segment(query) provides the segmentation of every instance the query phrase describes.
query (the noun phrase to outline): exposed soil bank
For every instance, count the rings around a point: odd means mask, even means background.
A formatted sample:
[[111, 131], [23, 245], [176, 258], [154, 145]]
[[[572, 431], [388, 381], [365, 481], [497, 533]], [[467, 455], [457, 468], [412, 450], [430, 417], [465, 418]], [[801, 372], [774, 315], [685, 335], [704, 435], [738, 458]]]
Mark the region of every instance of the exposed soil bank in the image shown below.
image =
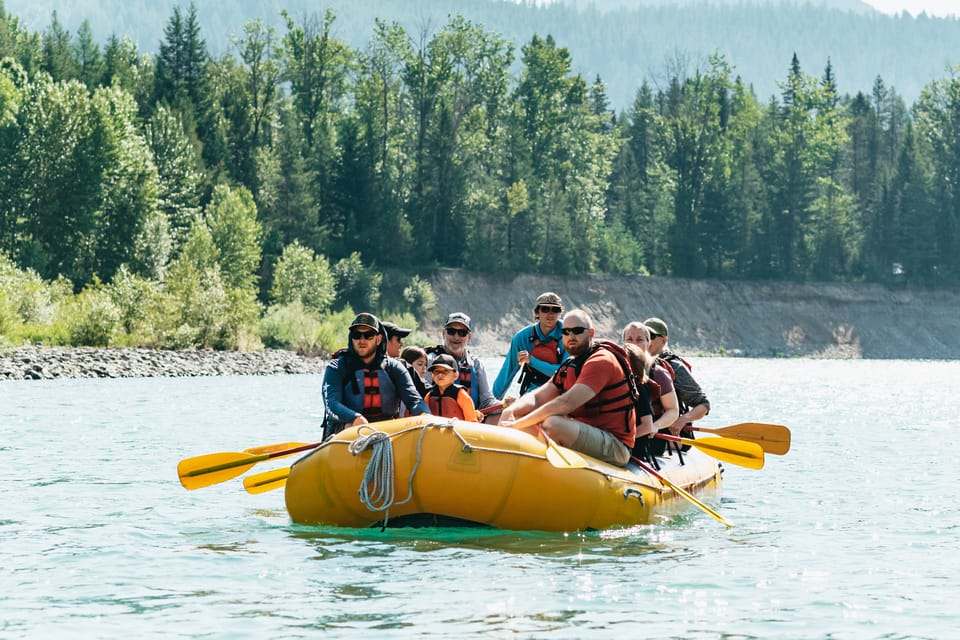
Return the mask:
[[442, 312], [465, 311], [474, 319], [473, 349], [484, 355], [505, 354], [514, 331], [532, 321], [533, 299], [543, 291], [554, 291], [562, 297], [566, 309], [580, 307], [589, 311], [601, 337], [616, 338], [625, 323], [657, 315], [669, 325], [671, 348], [678, 353], [773, 357], [960, 359], [960, 291], [932, 291], [871, 285], [809, 284], [703, 281], [672, 278], [591, 276], [578, 277], [498, 276], [442, 270], [429, 276]]

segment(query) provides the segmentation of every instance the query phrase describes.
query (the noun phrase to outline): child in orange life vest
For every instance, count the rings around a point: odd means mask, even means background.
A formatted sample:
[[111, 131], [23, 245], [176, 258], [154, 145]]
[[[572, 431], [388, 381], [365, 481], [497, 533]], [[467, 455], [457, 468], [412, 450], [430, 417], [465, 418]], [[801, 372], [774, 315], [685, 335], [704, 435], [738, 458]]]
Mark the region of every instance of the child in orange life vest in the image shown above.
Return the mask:
[[434, 385], [424, 398], [432, 414], [441, 417], [451, 417], [467, 421], [482, 422], [484, 415], [476, 407], [468, 392], [460, 385], [453, 382], [458, 378], [457, 364], [453, 357], [447, 354], [439, 354], [429, 368]]

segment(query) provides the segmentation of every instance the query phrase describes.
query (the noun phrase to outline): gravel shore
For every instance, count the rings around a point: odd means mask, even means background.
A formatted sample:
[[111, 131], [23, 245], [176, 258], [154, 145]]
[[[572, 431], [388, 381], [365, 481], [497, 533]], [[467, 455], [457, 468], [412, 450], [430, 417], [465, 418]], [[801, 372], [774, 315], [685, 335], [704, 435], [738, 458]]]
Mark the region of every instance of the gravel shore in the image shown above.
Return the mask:
[[323, 359], [300, 356], [290, 351], [271, 349], [254, 352], [235, 352], [204, 350], [169, 351], [137, 348], [41, 347], [25, 346], [0, 354], [0, 380], [17, 380], [71, 378], [176, 377], [236, 375], [311, 374], [322, 373], [327, 362]]

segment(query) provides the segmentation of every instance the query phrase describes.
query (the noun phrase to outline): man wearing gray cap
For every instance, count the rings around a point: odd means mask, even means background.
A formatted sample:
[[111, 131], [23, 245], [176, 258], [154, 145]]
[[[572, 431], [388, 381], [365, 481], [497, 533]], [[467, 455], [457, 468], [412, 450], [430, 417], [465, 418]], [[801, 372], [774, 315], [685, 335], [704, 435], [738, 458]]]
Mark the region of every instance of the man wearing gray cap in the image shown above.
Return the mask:
[[[458, 383], [469, 392], [471, 398], [478, 410], [496, 406], [500, 404], [491, 391], [485, 369], [479, 358], [474, 356], [467, 351], [467, 345], [472, 335], [472, 322], [470, 317], [461, 311], [449, 314], [444, 324], [443, 343], [426, 349], [428, 356], [428, 369], [437, 355], [448, 354], [454, 358], [459, 368]], [[427, 381], [432, 384], [432, 377]]]
[[518, 371], [522, 366], [523, 372], [520, 382], [520, 393], [522, 394], [547, 382], [557, 370], [566, 356], [562, 341], [560, 315], [563, 311], [563, 304], [560, 296], [552, 292], [544, 292], [537, 297], [533, 309], [535, 322], [525, 327], [515, 334], [511, 342], [511, 346], [493, 386], [493, 394], [501, 399]]
[[324, 440], [345, 428], [398, 417], [401, 401], [406, 408], [408, 415], [418, 415], [429, 412], [427, 406], [417, 391], [408, 371], [399, 361], [386, 356], [386, 330], [377, 317], [369, 313], [359, 313], [349, 327], [349, 342], [347, 347], [337, 352], [325, 369], [322, 385], [322, 393], [326, 416], [324, 424]]
[[[669, 367], [674, 374], [674, 387], [680, 406], [680, 414], [676, 421], [668, 428], [673, 435], [679, 435], [684, 427], [707, 415], [710, 410], [710, 402], [691, 373], [689, 363], [668, 349], [668, 327], [662, 319], [653, 316], [643, 322], [651, 335], [648, 350], [663, 367]], [[693, 437], [692, 432], [688, 431], [683, 435]], [[665, 441], [659, 439], [654, 442], [665, 444]]]

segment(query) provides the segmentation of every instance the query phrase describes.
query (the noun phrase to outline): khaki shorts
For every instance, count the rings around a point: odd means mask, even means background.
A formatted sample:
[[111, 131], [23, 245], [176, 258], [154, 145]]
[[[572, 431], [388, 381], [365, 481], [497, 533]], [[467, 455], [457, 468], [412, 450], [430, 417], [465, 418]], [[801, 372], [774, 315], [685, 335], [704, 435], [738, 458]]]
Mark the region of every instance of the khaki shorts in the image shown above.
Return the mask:
[[628, 447], [609, 431], [602, 429], [577, 421], [579, 425], [579, 434], [574, 444], [571, 448], [585, 454], [617, 466], [625, 466], [629, 460], [631, 452]]

